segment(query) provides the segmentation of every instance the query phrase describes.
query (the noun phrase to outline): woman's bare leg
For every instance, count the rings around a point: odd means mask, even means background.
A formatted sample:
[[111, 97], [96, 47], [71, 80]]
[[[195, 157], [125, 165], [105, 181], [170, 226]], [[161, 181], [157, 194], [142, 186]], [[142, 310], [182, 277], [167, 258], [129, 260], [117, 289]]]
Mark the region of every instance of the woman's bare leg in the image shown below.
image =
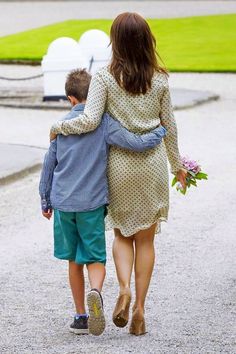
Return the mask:
[[134, 259], [134, 252], [133, 237], [126, 237], [122, 236], [122, 235], [118, 229], [114, 229], [115, 234], [115, 238], [113, 244], [113, 256], [116, 268], [117, 277], [120, 287], [120, 293], [124, 293], [129, 291], [130, 285], [131, 276], [133, 267]]
[[142, 316], [144, 313], [144, 307], [145, 301], [151, 278], [154, 265], [155, 255], [154, 242], [154, 238], [155, 234], [156, 224], [147, 229], [140, 231], [134, 235], [135, 245], [135, 280], [136, 298], [134, 307]]

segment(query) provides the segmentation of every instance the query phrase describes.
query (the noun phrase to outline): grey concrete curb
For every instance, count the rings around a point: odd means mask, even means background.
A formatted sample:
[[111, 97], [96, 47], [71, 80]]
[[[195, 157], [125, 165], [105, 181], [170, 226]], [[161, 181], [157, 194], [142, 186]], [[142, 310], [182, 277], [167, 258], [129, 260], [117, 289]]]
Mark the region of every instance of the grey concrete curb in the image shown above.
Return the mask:
[[191, 103], [187, 104], [181, 106], [173, 105], [173, 109], [176, 110], [182, 110], [196, 107], [197, 106], [204, 104], [209, 102], [218, 100], [220, 97], [220, 96], [216, 94], [212, 94], [212, 95], [204, 99], [204, 98], [195, 100]]
[[[58, 104], [45, 105], [41, 104], [26, 104], [16, 103], [6, 102], [4, 103], [0, 102], [0, 107], [12, 108], [27, 109], [33, 109], [54, 110], [68, 110], [68, 106], [65, 106]], [[202, 104], [217, 100], [221, 97], [218, 96], [213, 94], [211, 97], [206, 97], [208, 98], [196, 100], [191, 103], [182, 105], [173, 105], [173, 109], [176, 110], [182, 110], [186, 109], [193, 108]]]
[[42, 167], [42, 163], [35, 163], [37, 164], [28, 167], [17, 172], [15, 172], [4, 177], [0, 177], [0, 187], [14, 182], [27, 176], [32, 173], [39, 171]]
[[[70, 106], [69, 105], [68, 101], [52, 102], [42, 102], [43, 93], [41, 92], [13, 91], [11, 92], [0, 93], [0, 107], [16, 108], [23, 109], [32, 109], [55, 110], [68, 110]], [[180, 110], [192, 108], [199, 105], [212, 101], [219, 99], [219, 95], [212, 92], [207, 91], [203, 91], [180, 89], [171, 89], [172, 102], [174, 110]]]
[[46, 149], [40, 147], [23, 145], [19, 144], [10, 144], [0, 143], [0, 186], [2, 186], [11, 183], [28, 175], [39, 170], [42, 167], [43, 159]]

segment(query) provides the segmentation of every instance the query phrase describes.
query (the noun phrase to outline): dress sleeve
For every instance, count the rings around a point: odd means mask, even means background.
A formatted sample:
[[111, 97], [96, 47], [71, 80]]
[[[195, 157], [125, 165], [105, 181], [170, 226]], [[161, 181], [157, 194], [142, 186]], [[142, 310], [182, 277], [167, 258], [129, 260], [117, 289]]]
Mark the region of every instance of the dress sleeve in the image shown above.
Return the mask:
[[93, 77], [91, 81], [84, 113], [75, 118], [68, 120], [60, 121], [54, 124], [51, 129], [51, 133], [67, 135], [74, 134], [80, 134], [95, 130], [100, 123], [103, 113], [104, 113], [107, 99], [107, 87], [103, 79], [101, 72], [97, 72]]
[[164, 140], [168, 158], [169, 162], [171, 166], [171, 172], [175, 174], [177, 173], [179, 169], [183, 168], [180, 157], [178, 145], [177, 127], [173, 111], [170, 95], [169, 86], [166, 82], [164, 89], [163, 95], [161, 101], [161, 108], [160, 117], [161, 123], [167, 130], [167, 134]]

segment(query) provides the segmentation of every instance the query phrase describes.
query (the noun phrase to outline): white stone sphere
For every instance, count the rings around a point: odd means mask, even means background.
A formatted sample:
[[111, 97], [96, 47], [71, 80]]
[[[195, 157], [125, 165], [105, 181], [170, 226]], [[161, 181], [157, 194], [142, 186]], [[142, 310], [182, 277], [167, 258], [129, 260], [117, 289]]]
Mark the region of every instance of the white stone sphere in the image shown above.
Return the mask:
[[80, 50], [77, 41], [71, 38], [67, 37], [61, 37], [51, 42], [51, 43], [48, 48], [47, 55], [48, 58], [59, 58], [64, 57], [62, 58], [74, 57], [80, 55]]
[[95, 60], [98, 59], [102, 59], [107, 60], [110, 58], [111, 52], [111, 48], [109, 47], [110, 39], [108, 35], [104, 32], [100, 30], [92, 29], [94, 30], [89, 30], [84, 33], [83, 34], [80, 38], [79, 43], [79, 47], [82, 53], [90, 60], [92, 56]]

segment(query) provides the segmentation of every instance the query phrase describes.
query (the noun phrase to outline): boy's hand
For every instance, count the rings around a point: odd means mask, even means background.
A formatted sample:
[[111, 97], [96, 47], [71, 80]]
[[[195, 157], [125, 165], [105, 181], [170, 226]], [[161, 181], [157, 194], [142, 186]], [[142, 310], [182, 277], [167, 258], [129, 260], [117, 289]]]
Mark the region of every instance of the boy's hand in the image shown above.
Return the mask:
[[160, 124], [158, 127], [151, 131], [152, 132], [156, 134], [162, 138], [166, 136], [167, 130], [165, 127]]
[[49, 220], [50, 220], [51, 216], [52, 218], [52, 212], [53, 214], [52, 209], [48, 209], [47, 211], [42, 210], [42, 215]]

